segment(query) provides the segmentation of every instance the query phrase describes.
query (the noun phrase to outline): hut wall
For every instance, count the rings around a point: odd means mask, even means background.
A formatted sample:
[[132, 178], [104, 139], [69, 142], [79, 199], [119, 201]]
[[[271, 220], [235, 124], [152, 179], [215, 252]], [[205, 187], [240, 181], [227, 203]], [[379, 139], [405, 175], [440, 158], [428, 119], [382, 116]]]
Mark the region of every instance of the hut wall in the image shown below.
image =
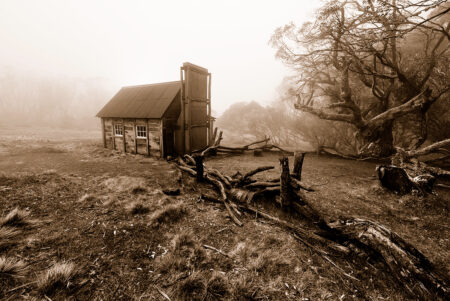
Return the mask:
[[162, 141], [162, 123], [161, 119], [148, 119], [147, 122], [147, 127], [149, 139], [149, 142], [150, 154], [154, 156], [162, 156], [162, 149], [161, 145]]
[[[105, 143], [106, 148], [121, 151], [125, 151], [128, 153], [136, 153], [145, 155], [160, 156], [161, 154], [161, 148], [160, 143], [162, 140], [162, 124], [160, 119], [137, 119], [125, 118], [127, 119], [119, 118], [103, 118]], [[147, 138], [137, 138], [136, 127], [139, 125], [146, 126], [147, 130]], [[123, 127], [123, 136], [116, 136], [114, 133], [114, 125], [117, 124]], [[125, 142], [125, 149], [124, 146], [124, 140]]]
[[124, 119], [123, 122], [125, 139], [126, 147], [126, 152], [131, 153], [136, 153], [136, 136], [135, 123], [135, 119]]
[[104, 122], [104, 131], [105, 143], [105, 147], [109, 149], [113, 149], [113, 129], [112, 120], [108, 118], [102, 118]]

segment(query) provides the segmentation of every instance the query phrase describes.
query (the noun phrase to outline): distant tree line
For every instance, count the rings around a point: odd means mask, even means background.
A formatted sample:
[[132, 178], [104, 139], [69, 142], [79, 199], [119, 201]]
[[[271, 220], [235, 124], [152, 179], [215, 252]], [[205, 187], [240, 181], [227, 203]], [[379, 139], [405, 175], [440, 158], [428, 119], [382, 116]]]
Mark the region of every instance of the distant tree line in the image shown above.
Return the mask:
[[99, 127], [99, 122], [95, 115], [112, 95], [114, 91], [111, 83], [107, 80], [96, 78], [80, 78], [35, 76], [15, 70], [6, 68], [0, 69], [0, 126], [40, 126], [85, 129], [93, 129]]

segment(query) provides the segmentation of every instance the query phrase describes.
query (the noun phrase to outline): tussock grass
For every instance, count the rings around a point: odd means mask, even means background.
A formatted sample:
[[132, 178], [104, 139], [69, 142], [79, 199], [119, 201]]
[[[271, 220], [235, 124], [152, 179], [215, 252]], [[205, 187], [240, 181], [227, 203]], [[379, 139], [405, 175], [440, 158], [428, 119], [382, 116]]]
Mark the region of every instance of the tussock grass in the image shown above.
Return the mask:
[[197, 270], [205, 265], [208, 260], [208, 255], [202, 246], [194, 238], [192, 232], [184, 231], [173, 238], [171, 248], [169, 253], [160, 259], [160, 264], [159, 269], [161, 273], [166, 273], [175, 271], [180, 272], [185, 272], [193, 270]]
[[288, 259], [284, 257], [278, 250], [274, 250], [268, 249], [259, 255], [254, 261], [249, 264], [249, 268], [259, 273], [270, 277], [289, 273], [291, 266], [291, 264]]
[[141, 201], [137, 201], [132, 203], [127, 206], [127, 210], [130, 214], [134, 215], [139, 214], [144, 214], [149, 213], [150, 209], [150, 208]]
[[77, 202], [83, 203], [86, 202], [90, 202], [94, 201], [98, 199], [95, 195], [89, 194], [85, 193], [87, 194], [85, 194], [79, 198]]
[[4, 217], [0, 219], [0, 227], [25, 227], [30, 225], [33, 223], [28, 219], [29, 213], [29, 212], [16, 208], [15, 208]]
[[257, 285], [255, 280], [249, 277], [245, 276], [242, 276], [237, 279], [237, 281], [233, 283], [233, 288], [231, 293], [233, 296], [233, 300], [245, 301], [258, 300], [263, 299], [259, 297], [258, 292], [259, 292], [261, 288]]
[[5, 227], [0, 227], [0, 250], [8, 249], [10, 247], [16, 244], [17, 243], [16, 238], [20, 233], [20, 231], [15, 228]]
[[193, 301], [200, 300], [204, 300], [206, 295], [206, 282], [204, 278], [200, 273], [201, 272], [196, 271], [177, 285], [177, 289], [176, 293], [178, 300], [189, 300]]
[[181, 203], [177, 203], [175, 204], [171, 204], [164, 207], [154, 212], [151, 217], [151, 223], [156, 226], [160, 224], [169, 224], [174, 223], [182, 219], [188, 212], [187, 208]]
[[23, 261], [10, 258], [2, 256], [1, 258], [0, 256], [0, 283], [3, 282], [7, 282], [21, 278], [25, 277], [26, 271], [26, 265]]
[[209, 301], [218, 300], [225, 300], [229, 298], [229, 287], [228, 280], [225, 276], [220, 273], [216, 272], [214, 272], [210, 279], [209, 279], [207, 283], [206, 294], [205, 300]]
[[60, 262], [55, 264], [39, 277], [37, 284], [37, 290], [42, 294], [49, 295], [53, 295], [57, 290], [62, 289], [69, 289], [72, 285], [72, 280], [76, 274], [75, 264], [71, 263], [64, 262]]
[[148, 192], [146, 191], [148, 190], [144, 187], [140, 185], [136, 185], [131, 188], [131, 193], [134, 194], [140, 194]]

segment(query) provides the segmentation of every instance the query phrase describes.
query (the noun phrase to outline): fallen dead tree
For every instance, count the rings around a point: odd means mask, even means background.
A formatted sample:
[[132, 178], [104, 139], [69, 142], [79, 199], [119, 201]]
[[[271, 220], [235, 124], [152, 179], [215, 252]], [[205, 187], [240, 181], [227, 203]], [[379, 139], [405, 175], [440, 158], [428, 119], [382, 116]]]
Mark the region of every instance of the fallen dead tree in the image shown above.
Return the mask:
[[293, 153], [282, 148], [274, 144], [270, 144], [270, 137], [265, 137], [264, 139], [255, 141], [250, 143], [243, 146], [234, 147], [228, 146], [224, 146], [220, 144], [222, 140], [223, 133], [221, 130], [217, 136], [218, 129], [215, 127], [211, 141], [210, 145], [204, 149], [196, 152], [204, 156], [220, 154], [242, 154], [251, 151], [257, 156], [261, 155], [262, 152], [280, 152], [286, 155], [292, 155]]
[[[242, 212], [247, 212], [268, 220], [292, 233], [295, 238], [335, 265], [328, 256], [350, 256], [363, 253], [368, 257], [381, 262], [411, 295], [428, 299], [435, 298], [448, 299], [450, 290], [446, 277], [440, 274], [425, 256], [395, 233], [380, 224], [373, 221], [352, 218], [340, 219], [331, 223], [326, 222], [319, 212], [310, 205], [302, 192], [306, 186], [295, 177], [301, 178], [301, 167], [300, 160], [295, 161], [293, 175], [289, 171], [288, 158], [284, 157], [280, 160], [282, 172], [280, 178], [266, 181], [259, 181], [252, 179], [254, 175], [275, 168], [271, 166], [262, 166], [243, 175], [238, 172], [232, 176], [224, 175], [217, 170], [210, 169], [202, 163], [202, 168], [197, 168], [200, 159], [187, 156], [178, 160], [178, 167], [192, 176], [212, 184], [218, 192], [219, 197], [204, 193], [201, 197], [205, 200], [224, 204], [229, 216], [236, 225], [242, 226]], [[259, 210], [254, 205], [262, 195], [265, 199], [277, 203], [282, 210], [296, 212], [308, 226], [286, 222]], [[354, 277], [344, 273], [348, 277]]]
[[[437, 152], [443, 154], [443, 157], [428, 160], [428, 162], [436, 162], [443, 159], [445, 160], [449, 155], [450, 151], [446, 149], [450, 144], [450, 138], [417, 150], [411, 150], [407, 151], [397, 147], [397, 153], [392, 158], [392, 165], [385, 165], [377, 166], [377, 171], [378, 177], [382, 185], [386, 188], [400, 194], [405, 194], [415, 190], [422, 194], [428, 193], [432, 191], [437, 179], [446, 178], [450, 178], [450, 171], [441, 168], [430, 166], [423, 162], [419, 161], [419, 157]], [[438, 186], [448, 187], [446, 185], [438, 184]]]

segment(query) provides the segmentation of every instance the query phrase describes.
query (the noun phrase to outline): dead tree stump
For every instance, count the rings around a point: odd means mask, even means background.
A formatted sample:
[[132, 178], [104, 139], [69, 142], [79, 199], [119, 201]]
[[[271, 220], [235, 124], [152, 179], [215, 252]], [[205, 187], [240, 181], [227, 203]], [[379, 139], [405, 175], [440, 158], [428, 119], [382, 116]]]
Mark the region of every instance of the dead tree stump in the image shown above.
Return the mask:
[[280, 179], [280, 203], [281, 207], [290, 207], [293, 202], [293, 191], [290, 181], [291, 183], [289, 168], [289, 162], [287, 157], [284, 157], [279, 160], [280, 161], [281, 169], [282, 169]]
[[197, 181], [200, 182], [204, 181], [204, 173], [203, 156], [199, 154], [197, 154], [193, 156], [193, 157], [195, 161], [197, 174], [196, 177]]
[[292, 176], [296, 179], [300, 181], [301, 181], [302, 166], [303, 164], [304, 158], [306, 153], [295, 152], [294, 155], [294, 164]]

